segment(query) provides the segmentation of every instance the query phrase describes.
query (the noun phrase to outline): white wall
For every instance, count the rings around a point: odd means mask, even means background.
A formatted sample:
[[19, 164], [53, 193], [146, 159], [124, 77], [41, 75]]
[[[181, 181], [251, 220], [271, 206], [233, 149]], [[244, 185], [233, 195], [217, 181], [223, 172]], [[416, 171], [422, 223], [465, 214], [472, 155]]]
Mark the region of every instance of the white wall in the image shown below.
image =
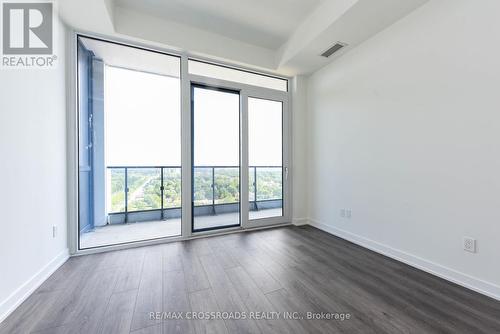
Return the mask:
[[[67, 258], [66, 205], [66, 123], [65, 58], [64, 28], [60, 24], [56, 44], [59, 63], [57, 69], [35, 70], [0, 70], [0, 316], [0, 321], [10, 311], [34, 288]], [[56, 238], [52, 237], [52, 225], [56, 225], [58, 230]]]
[[[496, 0], [433, 0], [312, 76], [308, 82], [310, 215], [312, 223], [334, 233], [436, 273], [500, 299], [500, 98], [500, 21], [498, 17], [500, 2]], [[462, 239], [465, 235], [478, 239], [478, 254], [463, 252]], [[352, 208], [352, 219], [342, 219], [339, 214], [340, 208]]]
[[291, 82], [292, 106], [292, 172], [291, 174], [293, 182], [292, 203], [292, 219], [293, 223], [298, 225], [307, 223], [308, 209], [307, 178], [306, 180], [307, 170], [307, 103], [307, 78], [304, 76], [295, 76]]

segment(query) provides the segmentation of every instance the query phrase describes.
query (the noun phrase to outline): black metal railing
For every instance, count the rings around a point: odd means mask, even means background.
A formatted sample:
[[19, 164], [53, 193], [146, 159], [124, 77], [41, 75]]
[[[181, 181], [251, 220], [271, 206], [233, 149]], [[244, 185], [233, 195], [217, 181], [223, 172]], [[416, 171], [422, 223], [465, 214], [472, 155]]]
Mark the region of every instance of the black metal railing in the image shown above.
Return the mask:
[[[111, 183], [111, 206], [110, 215], [144, 212], [161, 210], [161, 218], [163, 219], [165, 210], [181, 209], [181, 166], [108, 166], [108, 183]], [[212, 207], [212, 212], [216, 212], [216, 207], [226, 205], [239, 204], [239, 166], [195, 166], [193, 172], [193, 203], [195, 207]], [[282, 193], [283, 168], [279, 166], [250, 166], [249, 171], [251, 195], [250, 201], [258, 210], [258, 203], [282, 200]], [[271, 185], [263, 179], [262, 173], [268, 177], [274, 173], [275, 179]], [[237, 187], [228, 185], [231, 181], [236, 183]], [[267, 191], [262, 192], [261, 187]]]

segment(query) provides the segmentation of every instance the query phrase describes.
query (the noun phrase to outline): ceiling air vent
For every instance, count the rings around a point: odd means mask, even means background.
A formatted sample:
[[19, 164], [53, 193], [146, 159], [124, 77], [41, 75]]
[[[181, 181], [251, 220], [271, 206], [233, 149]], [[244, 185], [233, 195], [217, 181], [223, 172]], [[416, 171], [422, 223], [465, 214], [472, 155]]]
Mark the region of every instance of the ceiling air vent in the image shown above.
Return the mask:
[[347, 45], [346, 43], [338, 42], [320, 55], [326, 58], [329, 57]]

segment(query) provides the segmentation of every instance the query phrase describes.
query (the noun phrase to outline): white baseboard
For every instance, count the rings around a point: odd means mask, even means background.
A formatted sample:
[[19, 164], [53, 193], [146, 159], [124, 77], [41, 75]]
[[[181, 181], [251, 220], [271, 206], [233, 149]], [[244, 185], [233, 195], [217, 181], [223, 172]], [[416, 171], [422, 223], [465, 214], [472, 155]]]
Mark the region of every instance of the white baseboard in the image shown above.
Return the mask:
[[493, 283], [482, 280], [444, 266], [405, 252], [380, 243], [376, 241], [372, 240], [312, 219], [308, 219], [310, 225], [329, 233], [368, 249], [409, 265], [464, 287], [498, 300], [500, 300], [500, 286]]
[[292, 220], [292, 224], [296, 226], [308, 225], [309, 223], [308, 219], [306, 218], [293, 218]]
[[0, 302], [0, 323], [4, 320], [23, 302], [48, 278], [63, 264], [66, 262], [69, 257], [69, 250], [65, 249], [39, 271], [29, 279], [3, 301]]

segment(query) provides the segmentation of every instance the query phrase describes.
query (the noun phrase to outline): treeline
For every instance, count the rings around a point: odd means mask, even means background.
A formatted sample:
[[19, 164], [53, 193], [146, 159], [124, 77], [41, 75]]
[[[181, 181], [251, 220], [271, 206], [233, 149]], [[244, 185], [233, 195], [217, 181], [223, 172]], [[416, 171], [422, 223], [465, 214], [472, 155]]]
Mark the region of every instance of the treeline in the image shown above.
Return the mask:
[[[239, 168], [215, 168], [213, 177], [211, 168], [196, 168], [194, 174], [194, 202], [196, 206], [211, 205], [213, 197], [216, 204], [239, 203]], [[128, 181], [129, 195], [128, 211], [150, 210], [161, 209], [161, 175], [160, 169], [147, 168], [139, 169], [129, 168], [128, 173]], [[282, 199], [282, 173], [281, 168], [257, 168], [257, 201], [276, 199]], [[177, 208], [181, 206], [181, 170], [177, 168], [164, 168], [164, 189], [163, 208]], [[110, 173], [111, 183], [111, 212], [123, 212], [125, 208], [125, 174], [124, 169], [112, 169]], [[252, 168], [249, 174], [250, 201], [255, 200], [254, 189], [254, 173]], [[214, 180], [214, 187], [212, 190], [212, 176]]]

